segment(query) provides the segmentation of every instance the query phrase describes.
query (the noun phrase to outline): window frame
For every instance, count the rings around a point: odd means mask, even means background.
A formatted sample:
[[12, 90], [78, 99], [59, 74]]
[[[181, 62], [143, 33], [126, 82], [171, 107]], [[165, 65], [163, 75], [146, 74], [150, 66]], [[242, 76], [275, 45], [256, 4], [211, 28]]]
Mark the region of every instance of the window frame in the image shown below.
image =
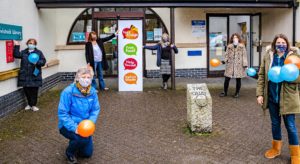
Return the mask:
[[[80, 21], [82, 17], [85, 12], [87, 14], [87, 18], [81, 20], [86, 20], [86, 21], [90, 20], [88, 16], [89, 15], [88, 11], [91, 10], [92, 12], [90, 16], [91, 16], [92, 26], [92, 30], [93, 28], [93, 22], [97, 19], [93, 17], [94, 11], [95, 13], [95, 8], [87, 8], [78, 15], [74, 21], [69, 31], [69, 33], [67, 39], [66, 45], [83, 45], [87, 42], [72, 42], [70, 41], [73, 30], [79, 19]], [[150, 10], [153, 14], [155, 16], [153, 17], [157, 19], [158, 23], [159, 21], [162, 25], [163, 31], [162, 30], [163, 34], [165, 32], [169, 34], [168, 30], [165, 24], [161, 18], [153, 9], [149, 8], [143, 8], [144, 14], [144, 19], [143, 24], [144, 28], [145, 26], [146, 15], [153, 15], [151, 14], [146, 14], [146, 10]], [[144, 36], [143, 41], [145, 43], [157, 43], [160, 41], [147, 41], [147, 40]], [[86, 24], [84, 30], [83, 32], [86, 32]], [[129, 8], [130, 12], [132, 8]], [[114, 7], [115, 9], [116, 12], [116, 7]], [[134, 12], [136, 11], [131, 11]], [[101, 9], [100, 10], [101, 12]]]

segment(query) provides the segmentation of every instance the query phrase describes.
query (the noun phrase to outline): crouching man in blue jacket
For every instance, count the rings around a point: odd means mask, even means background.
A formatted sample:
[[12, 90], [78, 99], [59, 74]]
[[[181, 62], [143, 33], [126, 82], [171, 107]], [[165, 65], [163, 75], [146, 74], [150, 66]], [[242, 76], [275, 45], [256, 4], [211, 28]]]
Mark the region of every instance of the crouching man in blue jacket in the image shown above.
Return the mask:
[[91, 87], [91, 82], [93, 77], [93, 73], [92, 69], [88, 68], [81, 68], [77, 71], [74, 82], [62, 91], [58, 108], [58, 117], [59, 121], [58, 126], [60, 133], [66, 138], [70, 140], [69, 145], [66, 150], [67, 159], [69, 163], [77, 163], [76, 156], [81, 157], [88, 158], [92, 156], [93, 150], [93, 145], [92, 136], [88, 137], [81, 137], [77, 132], [77, 127], [79, 123], [83, 120], [87, 119], [92, 121], [96, 123], [98, 116], [100, 112], [100, 107], [98, 99], [98, 95], [93, 87]]

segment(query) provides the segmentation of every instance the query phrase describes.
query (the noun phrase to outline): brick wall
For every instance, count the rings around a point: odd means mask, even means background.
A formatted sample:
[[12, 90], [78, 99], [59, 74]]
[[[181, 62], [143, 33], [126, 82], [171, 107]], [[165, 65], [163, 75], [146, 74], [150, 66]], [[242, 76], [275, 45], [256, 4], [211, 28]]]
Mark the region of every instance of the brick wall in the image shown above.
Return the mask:
[[[207, 69], [205, 68], [200, 68], [198, 69], [176, 69], [175, 76], [178, 77], [195, 78], [203, 78], [207, 77]], [[146, 77], [149, 78], [157, 78], [161, 77], [160, 72], [160, 70], [146, 70], [146, 75], [147, 73]]]

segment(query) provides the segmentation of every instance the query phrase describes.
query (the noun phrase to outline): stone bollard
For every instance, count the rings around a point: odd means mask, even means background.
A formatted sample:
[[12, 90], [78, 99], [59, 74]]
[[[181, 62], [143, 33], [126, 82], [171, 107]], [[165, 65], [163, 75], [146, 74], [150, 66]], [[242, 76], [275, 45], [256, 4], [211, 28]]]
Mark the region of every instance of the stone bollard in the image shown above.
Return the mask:
[[188, 124], [192, 132], [201, 133], [211, 133], [212, 131], [212, 99], [206, 84], [204, 83], [200, 83], [202, 84], [187, 84], [187, 118]]

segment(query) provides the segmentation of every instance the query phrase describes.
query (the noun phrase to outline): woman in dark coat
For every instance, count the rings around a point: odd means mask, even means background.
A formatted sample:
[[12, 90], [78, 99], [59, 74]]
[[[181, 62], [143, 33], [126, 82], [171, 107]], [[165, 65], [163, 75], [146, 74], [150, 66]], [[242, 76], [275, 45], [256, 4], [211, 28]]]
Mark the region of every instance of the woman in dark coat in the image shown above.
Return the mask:
[[89, 33], [88, 41], [85, 46], [85, 53], [87, 64], [88, 64], [92, 67], [94, 72], [95, 72], [95, 75], [92, 81], [92, 85], [96, 90], [97, 86], [96, 81], [96, 76], [98, 77], [99, 83], [99, 89], [102, 90], [106, 90], [110, 89], [106, 87], [104, 82], [102, 70], [107, 70], [108, 68], [108, 64], [106, 59], [106, 55], [103, 43], [110, 40], [116, 36], [117, 32], [116, 33], [104, 38], [98, 38], [96, 32], [93, 31]]
[[145, 49], [156, 50], [157, 50], [157, 66], [160, 67], [160, 72], [162, 76], [163, 80], [162, 88], [165, 89], [169, 88], [168, 87], [167, 84], [169, 77], [170, 79], [171, 71], [171, 57], [172, 51], [170, 50], [174, 50], [175, 53], [178, 53], [178, 50], [176, 46], [170, 43], [169, 39], [169, 35], [166, 33], [164, 33], [160, 42], [157, 44], [153, 46], [144, 46]]
[[262, 110], [268, 110], [270, 115], [272, 136], [272, 147], [265, 152], [264, 156], [269, 159], [275, 158], [281, 154], [281, 152], [283, 141], [282, 142], [281, 119], [284, 122], [287, 132], [290, 151], [291, 159], [291, 164], [300, 164], [300, 155], [299, 138], [296, 121], [296, 114], [300, 114], [300, 101], [298, 85], [300, 84], [300, 76], [294, 81], [290, 82], [284, 81], [276, 83], [277, 82], [272, 82], [269, 78], [268, 73], [271, 68], [277, 66], [281, 67], [284, 66], [284, 62], [288, 57], [292, 56], [296, 57], [300, 57], [298, 48], [290, 46], [288, 39], [284, 34], [279, 34], [274, 37], [271, 47], [266, 47], [266, 52], [261, 63], [258, 75], [256, 94], [257, 98], [257, 103], [262, 106]]
[[[42, 85], [42, 67], [46, 64], [46, 60], [43, 54], [40, 50], [36, 48], [37, 43], [36, 39], [30, 39], [25, 43], [28, 47], [20, 52], [20, 44], [16, 41], [14, 42], [15, 46], [14, 47], [14, 52], [13, 54], [15, 58], [21, 59], [20, 72], [19, 70], [18, 81], [18, 87], [23, 87], [24, 92], [28, 102], [28, 104], [25, 108], [25, 110], [29, 110], [38, 111], [39, 109], [40, 108], [36, 107], [38, 95], [38, 90]], [[35, 63], [30, 62], [28, 58], [30, 54], [34, 54], [34, 53], [38, 55], [39, 57], [37, 62]]]

